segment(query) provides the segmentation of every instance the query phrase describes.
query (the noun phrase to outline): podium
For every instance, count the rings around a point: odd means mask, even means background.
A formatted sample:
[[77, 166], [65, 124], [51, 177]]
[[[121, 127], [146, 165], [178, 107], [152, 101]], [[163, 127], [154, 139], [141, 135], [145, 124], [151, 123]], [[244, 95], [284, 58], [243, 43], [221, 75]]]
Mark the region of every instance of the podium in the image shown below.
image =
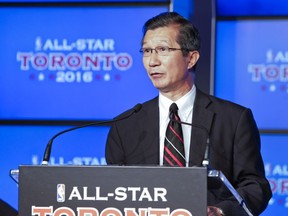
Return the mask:
[[200, 216], [207, 215], [207, 169], [204, 167], [194, 167], [180, 168], [176, 167], [116, 166], [19, 166], [19, 216], [49, 216], [47, 215], [59, 216], [150, 216], [164, 215], [171, 216]]

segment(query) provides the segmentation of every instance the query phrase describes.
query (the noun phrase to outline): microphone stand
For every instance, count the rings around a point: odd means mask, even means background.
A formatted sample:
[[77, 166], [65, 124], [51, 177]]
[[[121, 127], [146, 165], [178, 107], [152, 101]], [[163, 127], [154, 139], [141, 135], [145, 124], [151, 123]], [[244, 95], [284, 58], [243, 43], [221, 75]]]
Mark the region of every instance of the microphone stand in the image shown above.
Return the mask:
[[119, 118], [115, 118], [111, 120], [104, 121], [100, 121], [87, 124], [78, 126], [64, 130], [54, 135], [49, 141], [46, 147], [41, 165], [48, 165], [50, 159], [51, 149], [52, 151], [52, 146], [54, 139], [63, 134], [67, 132], [68, 132], [85, 127], [91, 126], [94, 125], [106, 125], [123, 120], [128, 118], [135, 113], [141, 110], [142, 106], [142, 104], [136, 104], [129, 113]]
[[207, 135], [206, 144], [205, 152], [203, 161], [202, 162], [202, 166], [205, 167], [209, 167], [209, 158], [210, 142], [210, 137], [208, 129], [202, 126], [197, 124], [193, 124], [186, 122], [184, 122], [170, 118], [170, 117], [169, 115], [170, 120], [178, 123], [190, 126], [193, 128], [194, 127], [199, 128], [205, 131]]

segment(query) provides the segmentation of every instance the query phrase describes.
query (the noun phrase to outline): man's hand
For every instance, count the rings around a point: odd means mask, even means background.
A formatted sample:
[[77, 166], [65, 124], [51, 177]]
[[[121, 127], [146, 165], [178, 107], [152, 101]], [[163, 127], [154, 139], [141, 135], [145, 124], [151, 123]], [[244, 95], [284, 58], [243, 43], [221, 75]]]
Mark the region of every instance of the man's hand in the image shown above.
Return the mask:
[[219, 208], [212, 206], [208, 206], [207, 209], [207, 215], [210, 216], [225, 216], [222, 210]]

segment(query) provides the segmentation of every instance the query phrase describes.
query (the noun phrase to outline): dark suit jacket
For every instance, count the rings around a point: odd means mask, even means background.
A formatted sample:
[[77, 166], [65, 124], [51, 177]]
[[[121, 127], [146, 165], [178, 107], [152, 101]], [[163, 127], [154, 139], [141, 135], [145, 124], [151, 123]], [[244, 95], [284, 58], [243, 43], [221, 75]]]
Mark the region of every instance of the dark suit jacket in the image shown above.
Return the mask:
[[[197, 89], [193, 113], [193, 124], [198, 125], [207, 129], [209, 133], [199, 127], [193, 127], [191, 139], [189, 166], [201, 166], [205, 150], [207, 137], [210, 136], [210, 166], [215, 169], [221, 170], [230, 182], [244, 199], [249, 207], [255, 215], [259, 215], [266, 207], [271, 196], [271, 192], [269, 184], [265, 177], [264, 167], [260, 151], [260, 138], [258, 130], [252, 114], [251, 110], [236, 104], [205, 94]], [[159, 165], [159, 116], [158, 97], [144, 103], [141, 110], [125, 120], [117, 122], [112, 126], [108, 136], [106, 148], [106, 158], [107, 164], [138, 165]], [[222, 208], [226, 215], [245, 215], [236, 201], [231, 197], [226, 197], [224, 201], [220, 198], [226, 194], [220, 190], [216, 191], [211, 190], [208, 194], [208, 204]]]
[[18, 215], [18, 211], [11, 206], [7, 203], [4, 200], [0, 199], [0, 216], [16, 216]]

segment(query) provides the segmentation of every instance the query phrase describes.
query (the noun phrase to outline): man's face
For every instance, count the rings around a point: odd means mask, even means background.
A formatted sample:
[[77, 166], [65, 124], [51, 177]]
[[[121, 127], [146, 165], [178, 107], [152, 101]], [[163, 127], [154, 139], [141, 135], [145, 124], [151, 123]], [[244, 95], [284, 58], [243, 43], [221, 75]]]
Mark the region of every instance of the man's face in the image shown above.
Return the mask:
[[[190, 90], [193, 84], [192, 73], [188, 71], [189, 67], [191, 69], [198, 59], [192, 59], [195, 52], [191, 52], [185, 57], [184, 57], [181, 50], [170, 50], [167, 55], [163, 56], [158, 54], [153, 50], [149, 56], [143, 56], [143, 62], [144, 66], [147, 71], [148, 75], [152, 82], [155, 87], [160, 90], [163, 94], [168, 93], [179, 93], [183, 92], [185, 93]], [[170, 26], [168, 27], [164, 27], [158, 28], [154, 30], [148, 30], [145, 35], [143, 41], [142, 48], [148, 48], [155, 49], [157, 47], [181, 48], [177, 42], [176, 43], [176, 39], [178, 32], [178, 26]], [[198, 55], [198, 52], [195, 53]]]

